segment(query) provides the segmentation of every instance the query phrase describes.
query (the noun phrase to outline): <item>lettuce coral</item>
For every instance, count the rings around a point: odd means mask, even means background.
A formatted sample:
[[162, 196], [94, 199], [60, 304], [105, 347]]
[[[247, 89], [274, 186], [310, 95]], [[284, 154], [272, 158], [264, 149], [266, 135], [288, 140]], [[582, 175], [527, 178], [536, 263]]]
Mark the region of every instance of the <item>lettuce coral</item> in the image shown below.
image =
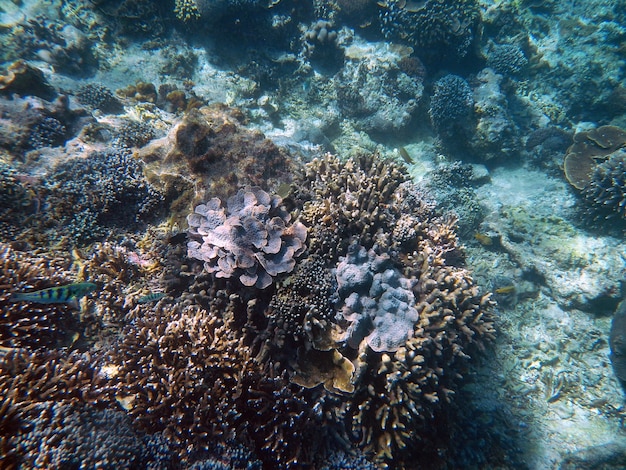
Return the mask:
[[303, 224], [297, 221], [289, 225], [292, 216], [281, 205], [282, 199], [277, 196], [272, 197], [259, 187], [245, 187], [228, 199], [224, 209], [221, 199], [213, 198], [205, 204], [198, 205], [187, 219], [193, 239], [188, 243], [188, 253], [189, 257], [204, 261], [205, 270], [221, 278], [237, 277], [243, 285], [263, 289], [269, 286], [278, 274], [291, 272], [295, 265], [295, 258], [304, 251], [307, 229]]

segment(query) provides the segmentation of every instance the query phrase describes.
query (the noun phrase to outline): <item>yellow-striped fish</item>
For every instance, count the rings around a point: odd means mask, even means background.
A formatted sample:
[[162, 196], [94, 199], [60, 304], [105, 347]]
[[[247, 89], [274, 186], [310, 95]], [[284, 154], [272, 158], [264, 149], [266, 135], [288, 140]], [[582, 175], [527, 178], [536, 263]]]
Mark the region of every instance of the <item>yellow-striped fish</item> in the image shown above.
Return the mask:
[[495, 293], [504, 295], [514, 293], [516, 289], [517, 288], [513, 285], [508, 285], [495, 289]]
[[45, 304], [60, 303], [66, 303], [75, 301], [96, 289], [97, 285], [90, 282], [81, 282], [67, 285], [48, 288], [32, 292], [14, 293], [9, 300], [15, 302], [20, 301], [26, 301]]

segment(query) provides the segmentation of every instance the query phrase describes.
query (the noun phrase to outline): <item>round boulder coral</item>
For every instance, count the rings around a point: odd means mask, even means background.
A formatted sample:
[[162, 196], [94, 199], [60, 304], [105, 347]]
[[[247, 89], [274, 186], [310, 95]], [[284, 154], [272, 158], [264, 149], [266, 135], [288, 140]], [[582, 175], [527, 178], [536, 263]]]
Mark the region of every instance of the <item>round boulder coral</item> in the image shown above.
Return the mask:
[[437, 81], [434, 85], [434, 93], [431, 99], [429, 114], [434, 128], [439, 132], [448, 127], [457, 125], [470, 115], [474, 104], [471, 87], [466, 80], [456, 75], [448, 74]]
[[454, 59], [463, 58], [468, 54], [479, 33], [481, 18], [477, 0], [430, 0], [414, 2], [399, 0], [385, 0], [377, 3], [380, 7], [380, 20], [382, 33], [389, 39], [405, 42], [412, 46], [417, 46], [420, 51], [420, 57], [430, 62], [438, 62], [447, 57]]
[[204, 261], [206, 271], [222, 278], [237, 277], [244, 286], [254, 286], [263, 289], [270, 285], [273, 278], [282, 273], [291, 272], [295, 265], [295, 258], [304, 251], [307, 229], [301, 222], [290, 224], [291, 216], [281, 205], [282, 199], [277, 196], [272, 197], [258, 187], [250, 187], [239, 190], [237, 194], [228, 199], [226, 208], [222, 207], [222, 201], [215, 197], [206, 203], [199, 205], [187, 218], [193, 240], [188, 243], [188, 256]]
[[583, 189], [582, 194], [585, 199], [599, 215], [606, 219], [613, 219], [620, 218], [626, 221], [626, 150], [619, 149], [608, 156], [606, 160], [598, 164], [593, 171], [588, 185]]

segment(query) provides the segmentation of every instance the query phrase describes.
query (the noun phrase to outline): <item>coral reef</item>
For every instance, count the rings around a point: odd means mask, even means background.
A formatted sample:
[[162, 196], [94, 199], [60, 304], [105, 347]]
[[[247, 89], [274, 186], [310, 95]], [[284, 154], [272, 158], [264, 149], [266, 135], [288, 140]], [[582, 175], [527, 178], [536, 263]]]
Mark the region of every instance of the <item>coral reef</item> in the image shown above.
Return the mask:
[[447, 136], [454, 135], [462, 127], [467, 125], [467, 121], [470, 117], [473, 111], [474, 101], [471, 88], [465, 79], [456, 75], [448, 74], [438, 80], [434, 83], [429, 110], [429, 115], [433, 126], [438, 133]]
[[20, 175], [13, 167], [1, 160], [0, 161], [0, 224], [6, 226], [14, 226], [22, 222], [25, 213], [28, 213], [30, 208], [33, 203], [34, 195], [27, 185], [20, 180]]
[[166, 28], [166, 24], [164, 20], [164, 13], [158, 4], [149, 0], [123, 0], [105, 8], [107, 20], [107, 26], [121, 36], [157, 38], [162, 37]]
[[51, 206], [46, 215], [49, 220], [57, 222], [60, 234], [70, 235], [77, 243], [84, 243], [99, 238], [106, 233], [105, 228], [118, 225], [129, 228], [155, 217], [163, 202], [163, 196], [145, 180], [140, 163], [125, 149], [110, 149], [103, 152], [93, 152], [85, 158], [71, 159], [56, 166], [45, 182], [46, 202]]
[[[345, 335], [351, 325], [341, 315], [335, 318], [335, 324], [321, 326], [316, 336], [327, 336], [327, 341], [312, 342], [311, 346], [334, 343], [339, 355], [328, 355], [326, 370], [332, 369], [330, 358], [350, 358], [355, 367], [351, 382], [354, 388], [350, 396], [344, 400], [328, 396], [320, 403], [337, 422], [344, 423], [346, 436], [364, 451], [374, 453], [379, 463], [394, 461], [395, 466], [416, 457], [415, 451], [427, 456], [432, 442], [428, 435], [429, 423], [449, 400], [471, 351], [493, 335], [489, 295], [482, 296], [466, 271], [451, 264], [461, 259], [452, 222], [437, 217], [430, 202], [421, 198], [421, 193], [409, 182], [404, 183], [404, 170], [391, 162], [378, 162], [371, 156], [344, 162], [328, 156], [309, 163], [296, 185], [296, 206], [305, 202], [301, 217], [310, 228], [309, 253], [322, 255], [329, 263], [334, 259], [339, 298], [350, 299], [341, 287], [349, 285], [364, 298], [380, 296], [379, 303], [390, 314], [400, 298], [418, 313], [406, 321], [394, 318], [401, 331], [388, 348], [390, 352], [375, 352], [366, 339], [357, 344], [358, 336]], [[386, 281], [397, 289], [388, 293], [390, 302], [381, 302], [384, 294], [373, 288], [375, 272], [385, 273], [385, 266], [390, 267]], [[381, 268], [363, 269], [355, 259], [359, 254], [373, 261], [381, 261]], [[399, 233], [393, 229], [402, 218], [404, 227]], [[352, 336], [352, 345], [341, 343]], [[348, 253], [351, 242], [356, 252]], [[324, 370], [318, 362], [318, 375]]]
[[122, 89], [116, 90], [116, 92], [120, 97], [127, 98], [134, 101], [139, 102], [156, 103], [158, 95], [155, 85], [149, 82], [138, 81], [135, 85], [129, 85]]
[[15, 250], [3, 243], [0, 247], [0, 285], [11, 287], [0, 292], [0, 309], [3, 313], [0, 322], [0, 348], [23, 348], [36, 349], [69, 345], [82, 330], [72, 313], [73, 308], [66, 304], [39, 304], [28, 302], [12, 302], [11, 297], [13, 292], [32, 291], [73, 282], [63, 273], [67, 268], [67, 261], [63, 259], [47, 260], [43, 258], [30, 257]]
[[13, 437], [14, 444], [23, 457], [20, 464], [32, 468], [77, 468], [81, 466], [88, 468], [105, 468], [109, 467], [147, 469], [165, 468], [171, 459], [166, 445], [158, 440], [158, 435], [148, 436], [136, 431], [128, 418], [122, 411], [104, 410], [86, 406], [72, 406], [51, 401], [39, 403], [19, 413], [21, 428], [18, 434]]
[[34, 124], [28, 138], [28, 143], [31, 148], [36, 149], [61, 145], [65, 142], [67, 130], [63, 124], [56, 118], [49, 116], [45, 116]]
[[371, 470], [376, 470], [377, 466], [370, 462], [362, 455], [353, 455], [343, 452], [338, 451], [330, 454], [325, 460], [319, 470], [341, 470], [348, 469]]
[[81, 86], [76, 92], [76, 96], [81, 103], [89, 106], [95, 109], [99, 109], [106, 113], [119, 113], [123, 111], [122, 103], [113, 95], [112, 91], [102, 84], [92, 83], [88, 83]]
[[219, 443], [210, 449], [210, 453], [211, 457], [198, 460], [188, 467], [188, 470], [262, 470], [262, 462], [254, 457], [250, 451], [241, 445], [234, 442]]
[[591, 207], [594, 217], [601, 220], [625, 222], [626, 218], [626, 149], [620, 149], [608, 155], [604, 161], [596, 164], [589, 182], [582, 190], [581, 195]]
[[414, 325], [418, 319], [418, 313], [414, 306], [415, 302], [411, 282], [400, 274], [398, 270], [393, 268], [390, 257], [386, 255], [378, 255], [374, 249], [367, 251], [362, 246], [352, 245], [344, 258], [340, 258], [336, 271], [338, 293], [342, 302], [341, 313], [349, 325], [346, 332], [347, 344], [356, 349], [364, 338], [369, 346], [376, 352], [395, 352], [412, 336]]
[[578, 132], [574, 136], [574, 142], [567, 150], [563, 164], [564, 173], [567, 180], [573, 187], [579, 190], [583, 201], [584, 211], [588, 219], [602, 222], [608, 220], [622, 222], [626, 217], [626, 182], [624, 178], [626, 155], [626, 131], [618, 127], [606, 125], [587, 131]]
[[479, 34], [481, 19], [477, 1], [473, 0], [450, 1], [446, 0], [430, 0], [418, 2], [411, 2], [400, 0], [387, 0], [381, 3], [380, 18], [382, 31], [386, 38], [403, 42], [416, 47], [420, 52], [420, 58], [428, 62], [439, 62], [446, 57], [457, 60], [464, 57], [470, 53], [471, 48]]
[[517, 76], [528, 66], [528, 60], [523, 51], [519, 46], [512, 44], [493, 44], [487, 54], [487, 66], [491, 68], [496, 72], [505, 76]]
[[102, 406], [112, 401], [111, 390], [106, 383], [106, 376], [94, 367], [96, 358], [89, 352], [83, 353], [59, 349], [31, 351], [20, 348], [13, 348], [3, 352], [0, 358], [0, 388], [4, 397], [10, 397], [14, 405], [19, 408], [39, 403], [53, 401], [59, 404], [86, 404]]
[[142, 147], [155, 138], [155, 129], [148, 123], [140, 121], [128, 120], [124, 120], [121, 126], [116, 129], [114, 138], [117, 145], [124, 147]]
[[606, 159], [609, 154], [611, 154], [626, 145], [626, 131], [614, 126], [607, 125], [586, 131], [579, 132], [574, 135], [574, 143], [568, 148], [563, 162], [563, 166], [566, 178], [571, 185], [577, 189], [581, 190], [586, 187], [591, 180], [591, 176], [598, 162]]
[[[381, 233], [390, 233], [402, 211], [398, 205], [388, 205], [389, 200], [407, 178], [403, 169], [395, 164], [378, 160], [372, 155], [364, 155], [356, 159], [350, 159], [344, 164], [335, 158], [328, 156], [314, 160], [306, 166], [304, 173], [295, 184], [297, 206], [303, 206], [301, 220], [309, 229], [309, 250], [313, 253], [318, 253], [330, 262], [336, 262], [339, 256], [344, 255], [353, 238], [357, 238], [360, 244], [369, 250], [375, 243], [388, 247], [389, 241], [380, 237]], [[424, 208], [416, 204], [416, 211]]]
[[320, 327], [325, 327], [334, 319], [336, 312], [334, 307], [333, 298], [336, 291], [336, 279], [327, 268], [325, 261], [321, 257], [312, 255], [297, 263], [293, 272], [287, 277], [279, 282], [278, 290], [272, 297], [265, 314], [269, 321], [268, 331], [273, 332], [272, 341], [282, 347], [286, 344], [288, 349], [296, 349], [303, 340], [310, 340], [319, 350], [327, 349], [327, 344], [319, 342], [320, 338], [316, 334]]
[[[131, 312], [135, 320], [128, 328], [108, 368], [113, 371], [119, 400], [127, 411], [148, 431], [163, 430], [164, 435], [185, 454], [190, 455], [189, 444], [196, 444], [200, 449], [206, 446], [207, 440], [217, 440], [225, 443], [235, 436], [256, 448], [258, 457], [281, 466], [304, 464], [303, 448], [312, 442], [313, 423], [310, 414], [310, 408], [297, 389], [277, 370], [264, 372], [263, 367], [252, 358], [249, 347], [242, 343], [234, 323], [236, 312], [245, 313], [245, 305], [237, 295], [210, 288], [210, 312], [197, 307], [178, 307], [167, 309], [162, 306], [145, 313], [138, 308]], [[136, 371], [142, 371], [137, 378]]]
[[175, 4], [174, 13], [178, 19], [184, 22], [193, 21], [199, 19], [201, 15], [199, 11], [195, 0], [175, 0]]
[[[295, 258], [304, 251], [307, 230], [303, 224], [297, 221], [290, 224], [291, 216], [281, 205], [282, 199], [278, 196], [271, 197], [258, 187], [247, 187], [229, 198], [224, 209], [219, 199], [213, 198], [205, 204], [198, 205], [188, 219], [192, 240], [188, 243], [189, 257], [204, 261], [205, 270], [223, 278], [237, 277], [244, 286], [254, 286], [263, 290], [272, 283], [272, 279], [280, 274], [292, 271], [295, 265]], [[195, 241], [195, 235], [203, 241]]]
[[338, 40], [338, 35], [331, 22], [323, 20], [320, 20], [310, 25], [303, 33], [304, 56], [314, 65], [320, 66], [323, 70], [338, 71], [343, 64], [344, 58], [344, 51], [340, 46]]
[[33, 60], [43, 60], [62, 73], [77, 76], [85, 76], [93, 73], [98, 64], [98, 60], [93, 53], [93, 42], [79, 28], [58, 19], [43, 18], [43, 15], [18, 23], [12, 24], [6, 32], [6, 38], [2, 38], [3, 45], [1, 54], [3, 61], [16, 59]]

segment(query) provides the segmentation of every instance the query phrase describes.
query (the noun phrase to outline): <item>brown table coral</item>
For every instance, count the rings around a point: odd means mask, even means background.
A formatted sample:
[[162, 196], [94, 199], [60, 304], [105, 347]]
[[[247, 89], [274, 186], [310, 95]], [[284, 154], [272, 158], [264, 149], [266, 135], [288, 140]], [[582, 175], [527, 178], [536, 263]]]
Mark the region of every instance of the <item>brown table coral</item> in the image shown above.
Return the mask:
[[568, 149], [563, 163], [565, 175], [571, 185], [580, 190], [584, 188], [591, 180], [594, 169], [601, 162], [607, 159], [608, 155], [625, 146], [626, 146], [626, 131], [614, 126], [607, 125], [588, 131], [579, 132], [574, 135], [574, 143]]

